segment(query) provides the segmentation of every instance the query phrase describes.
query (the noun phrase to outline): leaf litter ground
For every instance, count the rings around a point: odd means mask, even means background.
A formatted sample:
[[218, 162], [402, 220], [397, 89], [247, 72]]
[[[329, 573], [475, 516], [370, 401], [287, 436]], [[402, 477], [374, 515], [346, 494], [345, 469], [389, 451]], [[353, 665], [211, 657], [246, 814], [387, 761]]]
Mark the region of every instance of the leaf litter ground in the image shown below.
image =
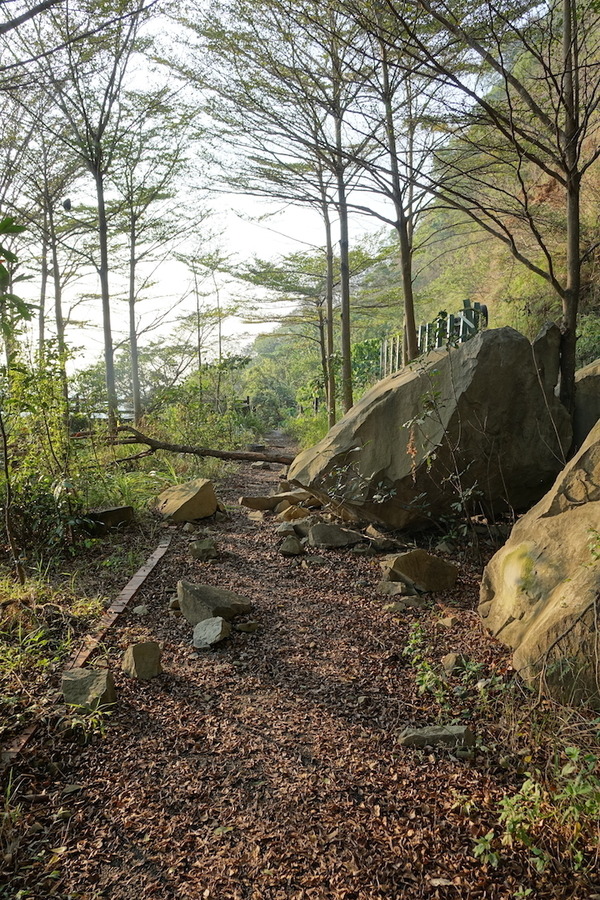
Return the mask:
[[[517, 771], [498, 764], [503, 752], [494, 703], [482, 704], [458, 682], [443, 702], [419, 691], [410, 659], [404, 653], [411, 626], [418, 622], [433, 663], [452, 650], [466, 654], [498, 682], [510, 675], [505, 651], [483, 633], [474, 610], [478, 594], [478, 571], [464, 563], [457, 587], [423, 609], [390, 615], [375, 590], [381, 574], [378, 559], [325, 550], [327, 565], [306, 569], [279, 555], [274, 521], [252, 522], [237, 504], [238, 495], [273, 491], [278, 474], [241, 465], [218, 490], [230, 511], [228, 519], [212, 528], [221, 556], [208, 564], [191, 560], [182, 528], [174, 533], [171, 549], [132, 605], [146, 603], [150, 612], [141, 619], [128, 610], [113, 627], [92, 664], [108, 664], [116, 676], [119, 703], [102, 725], [103, 732], [82, 746], [52, 720], [40, 732], [13, 770], [14, 800], [20, 806], [4, 867], [2, 897], [132, 900], [192, 900], [399, 900], [403, 898], [588, 898], [596, 888], [557, 864], [544, 874], [535, 874], [523, 849], [504, 847], [497, 869], [473, 857], [474, 841], [497, 823], [497, 801], [522, 783]], [[191, 628], [183, 618], [168, 615], [168, 601], [180, 578], [228, 587], [253, 600], [256, 610], [245, 618], [261, 624], [257, 634], [234, 633], [218, 650], [198, 652], [190, 648]], [[414, 751], [397, 743], [404, 726], [470, 721], [481, 746], [472, 759], [462, 759], [450, 750]], [[155, 639], [163, 644], [163, 674], [150, 682], [135, 682], [120, 672], [120, 656], [130, 642]], [[438, 623], [450, 611], [459, 618], [451, 629]]]

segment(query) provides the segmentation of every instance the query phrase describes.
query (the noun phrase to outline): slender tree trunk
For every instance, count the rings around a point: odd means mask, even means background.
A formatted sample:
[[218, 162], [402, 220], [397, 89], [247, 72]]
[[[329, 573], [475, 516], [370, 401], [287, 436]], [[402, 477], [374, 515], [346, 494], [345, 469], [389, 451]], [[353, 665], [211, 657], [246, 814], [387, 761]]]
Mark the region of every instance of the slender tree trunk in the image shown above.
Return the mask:
[[326, 343], [327, 363], [327, 391], [328, 413], [328, 425], [330, 429], [336, 423], [336, 384], [334, 362], [334, 311], [333, 306], [334, 284], [334, 253], [331, 224], [329, 213], [326, 203], [323, 203], [323, 210], [326, 238]]
[[44, 364], [45, 352], [45, 326], [46, 304], [48, 281], [48, 252], [49, 248], [48, 233], [48, 210], [47, 205], [49, 201], [45, 198], [43, 218], [42, 252], [41, 259], [41, 273], [38, 324], [38, 364], [41, 368]]
[[327, 402], [328, 402], [328, 362], [327, 358], [326, 321], [322, 306], [319, 306], [317, 310], [318, 319], [317, 322], [319, 346], [320, 357]]
[[0, 411], [0, 428], [5, 486], [4, 519], [5, 529], [9, 546], [10, 552], [18, 581], [21, 585], [25, 584], [25, 574], [24, 569], [20, 560], [20, 554], [14, 533], [12, 514], [12, 500], [13, 500], [8, 441], [4, 420], [2, 413]]
[[135, 309], [135, 299], [136, 253], [137, 248], [136, 215], [132, 211], [130, 223], [130, 250], [129, 273], [129, 323], [130, 357], [134, 424], [138, 426], [142, 418], [142, 410], [139, 371], [139, 358]]
[[200, 410], [202, 408], [203, 402], [202, 367], [202, 343], [201, 324], [200, 301], [197, 272], [194, 270], [194, 281], [196, 300], [196, 322], [197, 344], [198, 378], [198, 398]]
[[410, 223], [404, 204], [397, 152], [397, 145], [387, 51], [384, 44], [380, 42], [383, 85], [383, 98], [393, 196], [396, 218], [395, 226], [399, 237], [401, 272], [404, 302], [405, 356], [404, 363], [409, 362], [418, 355], [412, 272], [412, 243], [409, 231]]
[[53, 211], [50, 206], [48, 220], [50, 247], [52, 262], [52, 273], [54, 292], [55, 318], [59, 359], [59, 374], [63, 407], [62, 415], [64, 434], [68, 437], [69, 429], [69, 391], [66, 367], [67, 350], [65, 336], [65, 324], [62, 303], [62, 286], [59, 267], [58, 248]]
[[576, 344], [576, 326], [581, 284], [580, 229], [580, 175], [578, 169], [578, 142], [579, 112], [574, 79], [574, 35], [577, 26], [573, 19], [576, 14], [572, 0], [563, 0], [563, 49], [564, 71], [563, 93], [565, 110], [564, 151], [566, 174], [567, 215], [566, 220], [566, 286], [562, 302], [563, 310], [561, 353], [561, 379], [560, 392], [561, 400], [571, 414], [574, 410], [575, 392]]
[[348, 232], [348, 210], [345, 177], [345, 170], [343, 162], [342, 129], [341, 115], [335, 114], [335, 131], [337, 164], [336, 169], [337, 191], [337, 204], [339, 220], [340, 238], [340, 283], [341, 305], [341, 341], [342, 363], [342, 400], [345, 413], [353, 406], [352, 366], [351, 355], [350, 297], [349, 237]]
[[105, 202], [104, 185], [104, 179], [101, 171], [97, 168], [94, 174], [96, 186], [98, 209], [98, 233], [100, 256], [99, 276], [100, 280], [103, 323], [105, 370], [105, 376], [108, 406], [108, 428], [111, 433], [115, 433], [117, 421], [117, 401], [114, 366], [114, 351], [112, 337], [109, 284], [108, 277], [109, 266], [108, 255], [108, 227]]

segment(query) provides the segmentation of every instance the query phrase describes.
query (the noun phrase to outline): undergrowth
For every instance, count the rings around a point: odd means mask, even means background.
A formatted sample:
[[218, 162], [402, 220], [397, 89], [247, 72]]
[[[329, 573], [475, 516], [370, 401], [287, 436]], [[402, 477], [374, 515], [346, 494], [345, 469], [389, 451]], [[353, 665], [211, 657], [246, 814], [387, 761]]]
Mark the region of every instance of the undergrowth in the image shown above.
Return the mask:
[[[563, 707], [549, 700], [542, 700], [527, 692], [514, 674], [503, 676], [466, 657], [459, 657], [454, 670], [447, 675], [436, 659], [435, 649], [426, 639], [424, 630], [419, 622], [411, 626], [403, 653], [412, 667], [418, 694], [430, 697], [430, 711], [436, 710], [439, 723], [452, 724], [474, 719], [484, 725], [491, 735], [484, 746], [479, 739], [477, 752], [481, 765], [504, 770], [508, 786], [495, 805], [495, 819], [467, 798], [462, 797], [457, 804], [463, 814], [480, 833], [473, 841], [473, 854], [482, 864], [497, 868], [509, 859], [511, 847], [524, 852], [534, 877], [536, 873], [569, 870], [576, 877], [592, 879], [597, 871], [600, 853], [600, 718], [593, 718], [593, 713]], [[531, 897], [531, 889], [524, 888], [515, 897]]]

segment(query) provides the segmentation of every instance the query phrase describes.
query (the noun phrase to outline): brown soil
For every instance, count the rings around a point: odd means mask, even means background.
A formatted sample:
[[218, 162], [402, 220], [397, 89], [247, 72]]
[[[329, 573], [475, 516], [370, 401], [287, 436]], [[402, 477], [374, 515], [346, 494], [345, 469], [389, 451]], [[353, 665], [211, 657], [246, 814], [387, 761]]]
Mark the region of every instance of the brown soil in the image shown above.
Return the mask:
[[[277, 485], [278, 467], [262, 472], [243, 463], [218, 492], [231, 511], [226, 521], [211, 527], [222, 556], [210, 564], [191, 561], [187, 551], [188, 535], [176, 529], [170, 551], [132, 604], [147, 603], [151, 613], [141, 620], [128, 610], [112, 628], [95, 663], [107, 660], [116, 677], [119, 704], [86, 744], [76, 741], [78, 730], [59, 727], [59, 715], [49, 719], [14, 767], [12, 783], [21, 812], [15, 818], [11, 849], [6, 837], [0, 898], [77, 898], [81, 900], [166, 900], [184, 898], [252, 900], [394, 900], [409, 898], [512, 898], [521, 887], [536, 898], [583, 898], [592, 896], [595, 887], [556, 862], [542, 876], [534, 873], [525, 850], [497, 845], [501, 858], [496, 869], [473, 856], [474, 841], [497, 824], [497, 800], [523, 783], [517, 767], [499, 763], [508, 750], [497, 720], [503, 699], [482, 704], [475, 686], [454, 678], [440, 704], [429, 691], [419, 693], [415, 666], [404, 652], [412, 625], [421, 624], [427, 660], [435, 667], [446, 652], [459, 650], [481, 665], [479, 678], [494, 676], [498, 692], [511, 676], [505, 652], [480, 629], [476, 614], [478, 572], [463, 561], [457, 589], [435, 599], [429, 608], [391, 615], [374, 589], [381, 575], [377, 558], [362, 559], [349, 552], [325, 552], [327, 566], [308, 569], [280, 556], [274, 522], [252, 523], [237, 503], [238, 495], [271, 492]], [[180, 578], [228, 587], [254, 600], [255, 612], [245, 618], [261, 623], [257, 634], [236, 633], [216, 651], [192, 651], [190, 625], [167, 613], [168, 599]], [[473, 759], [461, 759], [450, 750], [413, 751], [398, 745], [398, 734], [405, 726], [469, 720], [480, 743]], [[164, 643], [163, 675], [149, 682], [135, 682], [120, 673], [120, 655], [129, 643], [146, 638]], [[440, 615], [450, 611], [460, 619], [452, 629], [439, 626]]]

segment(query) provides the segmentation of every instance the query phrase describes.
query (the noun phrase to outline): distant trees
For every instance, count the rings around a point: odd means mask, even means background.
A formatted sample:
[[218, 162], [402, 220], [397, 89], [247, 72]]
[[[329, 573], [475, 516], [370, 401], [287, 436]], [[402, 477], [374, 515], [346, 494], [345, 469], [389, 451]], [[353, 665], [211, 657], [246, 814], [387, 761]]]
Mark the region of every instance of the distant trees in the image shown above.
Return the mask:
[[[350, 0], [343, 6], [380, 37], [395, 54], [401, 39], [402, 56], [418, 69], [424, 93], [441, 99], [437, 127], [448, 136], [444, 143], [433, 148], [428, 169], [411, 173], [418, 185], [436, 199], [434, 203], [464, 212], [480, 229], [503, 243], [514, 257], [556, 292], [562, 304], [561, 396], [568, 409], [573, 407], [577, 315], [582, 290], [581, 267], [595, 247], [581, 245], [581, 189], [600, 152], [595, 137], [600, 123], [597, 114], [600, 89], [600, 10], [593, 0], [559, 0], [540, 6], [510, 2], [498, 4], [484, 0], [466, 11], [464, 4], [419, 0], [414, 4], [390, 4], [385, 7], [393, 25], [383, 27], [378, 13]], [[564, 213], [564, 239], [557, 230], [551, 195], [560, 199]], [[448, 58], [447, 47], [453, 47], [453, 55]]]

